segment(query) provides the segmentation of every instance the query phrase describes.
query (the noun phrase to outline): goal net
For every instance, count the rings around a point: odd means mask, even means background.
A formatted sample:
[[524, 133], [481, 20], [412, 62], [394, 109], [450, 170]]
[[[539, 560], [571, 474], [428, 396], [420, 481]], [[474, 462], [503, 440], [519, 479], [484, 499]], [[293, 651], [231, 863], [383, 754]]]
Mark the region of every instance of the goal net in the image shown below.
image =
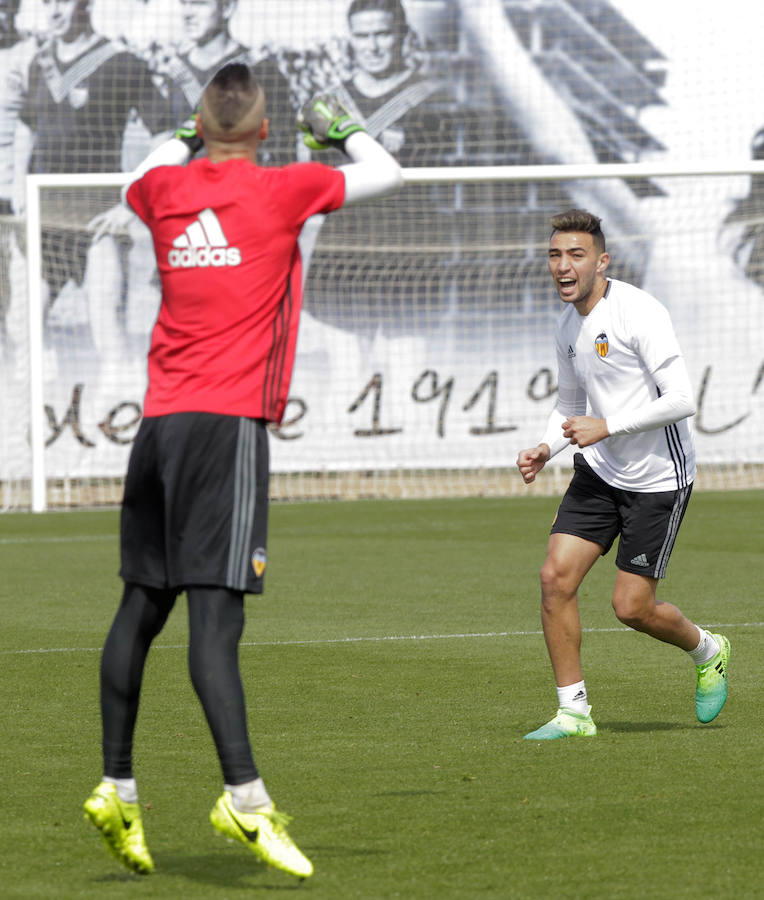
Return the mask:
[[[696, 387], [699, 487], [762, 487], [764, 204], [758, 56], [754, 42], [739, 42], [727, 22], [749, 17], [742, 0], [729, 0], [688, 21], [680, 5], [629, 0], [426, 0], [279, 0], [185, 3], [169, 0], [101, 0], [67, 6], [24, 0], [0, 21], [0, 509], [116, 504], [142, 409], [148, 341], [160, 298], [151, 242], [143, 225], [118, 211], [119, 186], [156, 138], [195, 110], [206, 80], [229, 58], [248, 63], [265, 87], [271, 129], [259, 161], [272, 166], [310, 157], [294, 132], [294, 112], [315, 91], [332, 90], [405, 167], [408, 184], [396, 197], [337, 212], [306, 232], [307, 277], [296, 365], [285, 420], [272, 433], [273, 495], [280, 498], [492, 495], [563, 490], [571, 456], [563, 453], [530, 489], [513, 470], [518, 449], [537, 441], [556, 392], [552, 330], [559, 306], [545, 266], [550, 215], [580, 205], [602, 217], [613, 261], [609, 272], [653, 292], [670, 310]], [[322, 161], [341, 165], [343, 156], [330, 150]]]
[[[747, 193], [757, 173], [667, 174], [658, 166], [634, 165], [596, 168], [524, 167], [406, 170], [408, 184], [399, 195], [312, 221], [303, 314], [294, 376], [284, 422], [272, 429], [273, 493], [282, 498], [497, 495], [528, 492], [513, 468], [517, 450], [536, 443], [555, 399], [557, 376], [552, 332], [560, 307], [545, 265], [550, 215], [573, 203], [599, 209], [620, 196], [624, 180], [650, 179], [655, 193], [626, 231], [607, 229], [611, 276], [626, 278], [659, 297], [670, 310], [696, 391], [695, 437], [700, 468], [699, 487], [764, 487], [764, 433], [761, 410], [764, 387], [764, 305], [760, 288], [761, 262], [756, 252], [764, 211]], [[47, 283], [86, 221], [113, 215], [122, 176], [36, 177], [29, 179], [29, 282], [26, 328], [31, 338], [20, 342], [13, 372], [4, 374], [3, 488], [5, 506], [32, 504], [32, 475], [43, 479], [36, 502], [49, 506], [118, 503], [131, 442], [140, 422], [149, 336], [160, 299], [148, 230], [133, 218], [122, 232], [87, 244], [82, 285], [69, 280], [51, 305]], [[572, 454], [564, 451], [531, 489], [556, 494], [566, 483]]]

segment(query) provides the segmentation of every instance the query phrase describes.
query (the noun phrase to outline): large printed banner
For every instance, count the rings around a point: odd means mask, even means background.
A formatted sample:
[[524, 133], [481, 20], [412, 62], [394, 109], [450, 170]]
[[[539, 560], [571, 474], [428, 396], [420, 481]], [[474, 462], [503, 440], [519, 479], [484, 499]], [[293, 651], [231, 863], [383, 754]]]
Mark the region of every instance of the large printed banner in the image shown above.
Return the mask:
[[[224, 0], [94, 0], [61, 4], [24, 0], [0, 18], [0, 480], [28, 477], [30, 417], [24, 190], [26, 173], [82, 173], [127, 170], [196, 107], [205, 82], [225, 61], [242, 60], [253, 66], [265, 88], [272, 132], [259, 157], [266, 166], [311, 158], [293, 128], [296, 109], [316, 90], [332, 90], [405, 167], [498, 165], [735, 159], [764, 156], [757, 91], [763, 74], [753, 41], [741, 41], [730, 24], [749, 13], [739, 0], [689, 21], [665, 2], [638, 0], [554, 0], [541, 4], [496, 0], [269, 0], [254, 4]], [[602, 216], [612, 258], [611, 274], [649, 290], [669, 308], [697, 390], [696, 439], [700, 463], [764, 462], [764, 282], [761, 177], [735, 177], [409, 186], [397, 197], [310, 223], [305, 300], [295, 371], [285, 420], [272, 430], [272, 465], [276, 472], [512, 466], [518, 449], [536, 442], [556, 396], [553, 326], [559, 305], [544, 266], [550, 216], [566, 207], [583, 206]], [[46, 473], [59, 479], [122, 475], [141, 416], [149, 336], [160, 299], [150, 241], [142, 225], [118, 206], [116, 193], [82, 189], [41, 194]], [[341, 165], [342, 156], [331, 150], [322, 160]]]
[[[534, 338], [528, 330], [518, 339], [510, 322], [497, 332], [477, 334], [468, 353], [442, 339], [431, 346], [422, 337], [378, 338], [373, 349], [366, 352], [356, 336], [323, 325], [308, 314], [303, 320], [294, 379], [284, 421], [271, 431], [273, 471], [331, 471], [401, 468], [486, 468], [511, 466], [519, 449], [536, 443], [555, 398], [556, 378], [554, 355], [549, 338], [551, 323]], [[46, 382], [47, 472], [54, 477], [116, 476], [124, 472], [130, 445], [139, 424], [145, 380], [143, 361], [137, 359], [99, 370], [88, 364]], [[700, 355], [690, 352], [687, 359], [698, 397], [695, 434], [699, 460], [704, 463], [764, 462], [761, 421], [764, 380], [763, 357], [748, 355], [754, 343], [738, 332], [736, 354], [734, 334], [727, 349]], [[555, 464], [570, 464], [570, 452], [555, 458]]]

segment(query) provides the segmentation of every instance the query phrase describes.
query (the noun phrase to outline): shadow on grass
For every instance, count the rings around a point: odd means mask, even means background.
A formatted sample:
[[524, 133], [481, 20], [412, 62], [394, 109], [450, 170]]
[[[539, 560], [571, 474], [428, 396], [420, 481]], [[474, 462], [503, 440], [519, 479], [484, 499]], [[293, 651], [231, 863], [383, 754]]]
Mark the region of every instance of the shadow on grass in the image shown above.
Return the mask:
[[301, 881], [294, 877], [267, 866], [253, 857], [215, 853], [201, 855], [180, 854], [160, 855], [155, 858], [157, 873], [167, 878], [182, 878], [189, 881], [221, 888], [272, 891], [288, 891], [300, 889]]
[[[155, 857], [157, 873], [169, 878], [182, 878], [189, 881], [221, 888], [269, 891], [290, 891], [299, 889], [303, 881], [271, 867], [248, 855], [211, 853], [203, 855], [166, 854]], [[386, 854], [386, 851], [360, 847], [310, 845], [303, 848], [309, 858], [318, 858], [323, 861], [334, 858], [351, 857], [360, 858]], [[128, 881], [139, 877], [128, 874], [107, 879], [103, 878], [98, 881]]]
[[716, 723], [703, 725], [696, 723], [662, 722], [602, 722], [598, 721], [597, 725], [600, 732], [612, 731], [625, 733], [694, 730], [702, 729], [706, 730], [719, 728], [724, 726]]

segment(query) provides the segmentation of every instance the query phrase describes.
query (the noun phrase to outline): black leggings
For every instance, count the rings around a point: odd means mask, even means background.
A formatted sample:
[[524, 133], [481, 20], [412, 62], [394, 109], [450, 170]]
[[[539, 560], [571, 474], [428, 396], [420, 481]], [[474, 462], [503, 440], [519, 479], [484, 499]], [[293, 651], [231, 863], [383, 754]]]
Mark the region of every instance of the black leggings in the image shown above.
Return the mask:
[[[189, 669], [192, 683], [201, 703], [217, 749], [225, 783], [233, 785], [247, 782], [258, 777], [248, 736], [245, 700], [238, 664], [238, 646], [244, 626], [243, 594], [226, 588], [190, 586], [187, 590], [189, 617]], [[104, 774], [117, 778], [132, 778], [132, 745], [145, 661], [153, 639], [160, 633], [174, 605], [177, 594], [174, 590], [163, 590], [128, 583], [104, 647], [101, 662], [101, 703], [103, 730]]]

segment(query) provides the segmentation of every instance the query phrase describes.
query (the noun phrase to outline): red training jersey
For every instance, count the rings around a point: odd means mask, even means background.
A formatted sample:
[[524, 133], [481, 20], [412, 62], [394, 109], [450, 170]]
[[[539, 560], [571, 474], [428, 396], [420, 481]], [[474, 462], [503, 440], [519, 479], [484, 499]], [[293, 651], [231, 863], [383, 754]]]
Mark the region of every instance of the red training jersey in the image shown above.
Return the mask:
[[339, 209], [345, 198], [345, 184], [342, 172], [319, 163], [297, 163], [280, 168], [263, 168], [241, 158], [214, 164], [204, 157], [185, 166], [161, 166], [148, 171], [130, 186], [125, 199], [151, 230], [162, 287], [161, 307], [152, 334], [148, 363], [148, 386], [143, 410], [146, 416], [198, 411], [282, 421], [293, 367], [301, 303], [302, 274], [298, 238], [303, 225], [310, 216]]

